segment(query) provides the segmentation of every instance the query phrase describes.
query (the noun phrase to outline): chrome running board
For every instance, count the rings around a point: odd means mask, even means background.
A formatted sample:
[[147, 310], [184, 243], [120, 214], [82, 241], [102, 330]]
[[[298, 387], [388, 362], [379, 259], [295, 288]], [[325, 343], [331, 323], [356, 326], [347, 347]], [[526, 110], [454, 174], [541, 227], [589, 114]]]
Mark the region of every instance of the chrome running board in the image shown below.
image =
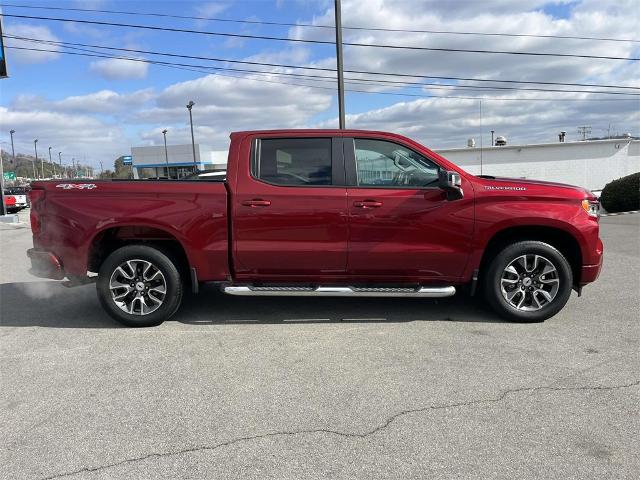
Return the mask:
[[405, 297], [428, 298], [439, 298], [453, 296], [456, 292], [455, 287], [451, 286], [439, 287], [401, 288], [379, 287], [267, 287], [243, 286], [228, 286], [223, 289], [226, 294], [241, 296], [316, 296], [339, 297]]

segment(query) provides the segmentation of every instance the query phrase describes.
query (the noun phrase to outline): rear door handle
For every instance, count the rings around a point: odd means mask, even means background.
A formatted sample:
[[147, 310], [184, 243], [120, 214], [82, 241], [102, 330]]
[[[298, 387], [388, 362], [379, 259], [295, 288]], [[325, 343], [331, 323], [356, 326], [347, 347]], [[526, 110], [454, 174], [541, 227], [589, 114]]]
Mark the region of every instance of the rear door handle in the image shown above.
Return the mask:
[[383, 203], [379, 201], [373, 200], [365, 200], [363, 201], [358, 201], [354, 202], [354, 206], [358, 208], [365, 208], [363, 209], [372, 208], [378, 208], [383, 206]]
[[271, 205], [271, 203], [269, 200], [257, 199], [252, 199], [254, 200], [250, 200], [244, 201], [243, 200], [242, 205], [252, 207], [267, 207]]

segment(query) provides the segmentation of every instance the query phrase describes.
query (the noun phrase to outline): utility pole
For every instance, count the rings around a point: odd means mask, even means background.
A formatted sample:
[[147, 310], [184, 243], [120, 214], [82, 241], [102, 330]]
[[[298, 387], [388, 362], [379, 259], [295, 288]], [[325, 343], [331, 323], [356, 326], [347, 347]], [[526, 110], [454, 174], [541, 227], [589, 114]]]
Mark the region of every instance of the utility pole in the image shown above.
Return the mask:
[[163, 133], [164, 141], [165, 158], [167, 171], [167, 176], [169, 180], [171, 177], [169, 171], [168, 153], [167, 148], [167, 144], [166, 135], [168, 130], [166, 129], [165, 129], [161, 132]]
[[72, 170], [71, 174], [74, 179], [76, 178], [76, 174], [75, 159], [76, 158], [72, 157]]
[[198, 170], [197, 165], [196, 159], [195, 144], [193, 126], [192, 112], [192, 108], [195, 104], [195, 102], [191, 101], [189, 101], [189, 102], [186, 106], [189, 112], [190, 121], [191, 135], [192, 140], [193, 158], [194, 166], [196, 172]]
[[341, 0], [335, 0], [334, 8], [335, 7], [334, 13], [335, 23], [336, 45], [337, 70], [338, 90], [339, 123], [339, 129], [345, 129], [345, 115], [344, 92], [343, 58], [342, 43], [341, 9]]
[[482, 101], [480, 98], [479, 103], [479, 108], [480, 130], [480, 175], [484, 174], [483, 173], [483, 139], [482, 118]]
[[32, 162], [33, 164], [34, 179], [37, 179], [36, 164], [38, 160], [37, 145], [38, 139], [34, 139], [35, 160], [35, 161]]
[[592, 127], [590, 126], [581, 126], [577, 128], [579, 134], [582, 135], [582, 141], [584, 141], [587, 139], [587, 135], [590, 135], [592, 131]]

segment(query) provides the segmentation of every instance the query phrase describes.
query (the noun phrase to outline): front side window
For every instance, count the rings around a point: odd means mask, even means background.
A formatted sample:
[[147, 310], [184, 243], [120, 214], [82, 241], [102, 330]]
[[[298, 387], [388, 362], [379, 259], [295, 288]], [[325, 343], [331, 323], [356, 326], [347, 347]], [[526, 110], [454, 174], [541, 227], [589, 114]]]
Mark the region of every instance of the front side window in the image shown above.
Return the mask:
[[358, 186], [417, 188], [436, 185], [438, 181], [438, 174], [439, 168], [436, 164], [417, 153], [396, 143], [380, 140], [355, 138], [355, 155]]
[[257, 153], [254, 166], [254, 176], [269, 183], [288, 186], [305, 186], [332, 185], [332, 159], [331, 155], [332, 147], [331, 138], [296, 138], [294, 139], [260, 139], [257, 145]]

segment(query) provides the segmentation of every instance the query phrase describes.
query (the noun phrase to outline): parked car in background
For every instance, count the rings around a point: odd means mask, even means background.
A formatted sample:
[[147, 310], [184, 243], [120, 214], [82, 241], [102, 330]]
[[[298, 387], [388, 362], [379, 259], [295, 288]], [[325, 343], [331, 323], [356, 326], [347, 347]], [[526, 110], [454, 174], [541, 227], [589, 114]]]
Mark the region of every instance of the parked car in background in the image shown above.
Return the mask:
[[5, 195], [10, 195], [15, 197], [15, 206], [14, 208], [18, 211], [22, 209], [30, 206], [30, 202], [28, 196], [28, 192], [31, 188], [23, 187], [6, 187], [4, 191]]
[[28, 251], [34, 275], [58, 280], [67, 277], [72, 285], [96, 281], [99, 301], [108, 313], [127, 326], [157, 325], [178, 311], [186, 285], [196, 293], [201, 282], [214, 282], [228, 295], [264, 295], [367, 297], [431, 298], [453, 296], [462, 286], [473, 295], [479, 289], [496, 312], [511, 321], [532, 322], [548, 319], [563, 308], [572, 292], [597, 279], [602, 265], [603, 246], [599, 236], [598, 201], [592, 193], [580, 187], [530, 180], [474, 176], [423, 146], [403, 136], [382, 132], [350, 130], [282, 130], [232, 133], [226, 175], [198, 174], [195, 179], [172, 181], [43, 181], [33, 182], [31, 218], [34, 247]]
[[4, 199], [5, 209], [7, 213], [14, 213], [20, 210], [20, 208], [16, 207], [16, 198], [12, 195], [6, 194], [5, 192]]

